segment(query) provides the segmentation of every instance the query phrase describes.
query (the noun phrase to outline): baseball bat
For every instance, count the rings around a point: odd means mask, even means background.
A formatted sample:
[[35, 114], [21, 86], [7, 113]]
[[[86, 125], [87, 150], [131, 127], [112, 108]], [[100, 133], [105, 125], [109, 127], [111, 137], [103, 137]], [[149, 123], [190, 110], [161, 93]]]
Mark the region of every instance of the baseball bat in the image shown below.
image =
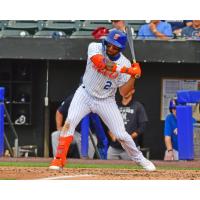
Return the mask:
[[[131, 53], [132, 57], [133, 64], [134, 63], [136, 63], [136, 60], [134, 47], [132, 33], [131, 27], [128, 25], [127, 26], [127, 38]], [[136, 75], [135, 78], [140, 78], [140, 76], [138, 75]]]
[[96, 145], [92, 134], [91, 129], [89, 129], [89, 134], [93, 147], [94, 147], [97, 158], [100, 159], [101, 157], [98, 149]]
[[132, 33], [131, 28], [128, 24], [127, 26], [127, 38], [131, 53], [132, 57], [133, 64], [134, 63], [136, 63], [136, 60], [134, 47]]

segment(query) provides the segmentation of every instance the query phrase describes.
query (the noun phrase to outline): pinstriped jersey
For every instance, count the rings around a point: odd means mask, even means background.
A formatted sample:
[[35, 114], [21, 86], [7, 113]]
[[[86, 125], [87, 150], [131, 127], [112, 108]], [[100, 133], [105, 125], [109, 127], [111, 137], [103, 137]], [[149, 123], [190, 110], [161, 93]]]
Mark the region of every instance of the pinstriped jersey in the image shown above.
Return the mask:
[[[103, 99], [104, 98], [110, 97], [114, 97], [116, 92], [117, 88], [123, 85], [129, 80], [130, 76], [130, 75], [126, 74], [116, 73], [118, 72], [112, 73], [104, 69], [102, 70], [97, 70], [94, 66], [93, 62], [89, 59], [93, 56], [97, 54], [101, 54], [105, 57], [106, 53], [104, 53], [104, 49], [102, 43], [97, 43], [93, 42], [89, 44], [88, 51], [88, 56], [86, 68], [83, 78], [83, 83], [87, 92], [92, 96]], [[114, 62], [119, 66], [124, 67], [122, 66], [131, 67], [131, 64], [129, 60], [121, 53], [120, 54], [120, 58], [115, 61]]]

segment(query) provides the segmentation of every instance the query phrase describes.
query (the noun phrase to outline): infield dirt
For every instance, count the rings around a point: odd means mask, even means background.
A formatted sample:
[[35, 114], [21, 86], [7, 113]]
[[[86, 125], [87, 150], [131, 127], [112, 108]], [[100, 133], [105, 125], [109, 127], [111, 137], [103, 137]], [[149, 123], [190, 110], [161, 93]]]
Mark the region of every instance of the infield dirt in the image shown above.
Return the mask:
[[[36, 180], [40, 179], [57, 180], [200, 180], [200, 160], [193, 161], [181, 161], [175, 162], [157, 161], [153, 161], [159, 170], [152, 172], [147, 172], [142, 169], [123, 169], [102, 168], [68, 168], [64, 168], [61, 172], [49, 170], [48, 167], [28, 167], [0, 166], [0, 180], [7, 180], [9, 179], [14, 180]], [[74, 164], [86, 164], [90, 165], [94, 164], [103, 165], [111, 164], [120, 166], [121, 165], [125, 165], [129, 166], [136, 165], [131, 161], [126, 161], [118, 160], [114, 161], [104, 160], [91, 160], [73, 159], [69, 159], [67, 163]], [[39, 162], [50, 163], [51, 158], [0, 158], [0, 162], [23, 162], [34, 163]]]

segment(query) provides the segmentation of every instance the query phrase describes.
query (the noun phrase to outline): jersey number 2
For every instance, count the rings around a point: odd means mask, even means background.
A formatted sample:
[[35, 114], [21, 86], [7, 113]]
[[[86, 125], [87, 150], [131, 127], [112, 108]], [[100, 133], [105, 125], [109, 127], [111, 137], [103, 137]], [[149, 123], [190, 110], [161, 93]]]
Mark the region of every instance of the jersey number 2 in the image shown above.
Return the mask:
[[110, 88], [112, 86], [112, 82], [110, 81], [106, 81], [106, 83], [104, 87], [105, 90], [106, 88], [106, 90]]

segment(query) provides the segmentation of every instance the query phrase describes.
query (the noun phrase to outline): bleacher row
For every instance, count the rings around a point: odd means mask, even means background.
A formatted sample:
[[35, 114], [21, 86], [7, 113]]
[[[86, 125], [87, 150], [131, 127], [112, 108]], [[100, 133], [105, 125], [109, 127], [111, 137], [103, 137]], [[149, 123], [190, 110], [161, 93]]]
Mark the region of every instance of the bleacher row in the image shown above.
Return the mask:
[[[74, 38], [80, 38], [78, 37], [85, 38], [92, 38], [91, 32], [94, 30], [98, 27], [105, 27], [109, 29], [113, 28], [112, 27], [112, 24], [110, 20], [74, 20], [76, 21], [68, 20], [40, 20], [36, 21], [32, 20], [1, 20], [0, 23], [0, 38], [5, 37], [50, 37], [54, 36]], [[126, 22], [134, 29], [134, 33], [137, 34], [138, 30], [139, 30], [140, 26], [146, 23], [145, 20], [127, 20]]]

